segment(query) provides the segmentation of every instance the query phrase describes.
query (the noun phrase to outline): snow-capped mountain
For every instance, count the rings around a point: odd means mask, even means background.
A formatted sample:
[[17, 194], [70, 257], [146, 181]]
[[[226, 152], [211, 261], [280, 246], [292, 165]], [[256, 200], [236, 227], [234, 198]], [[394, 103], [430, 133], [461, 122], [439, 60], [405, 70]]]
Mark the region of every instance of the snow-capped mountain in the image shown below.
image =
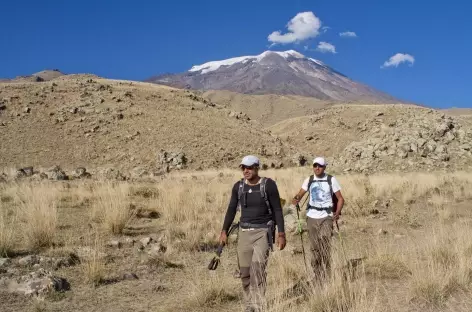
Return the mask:
[[389, 95], [352, 80], [319, 61], [305, 56], [293, 50], [282, 52], [266, 51], [259, 55], [237, 57], [219, 61], [213, 61], [194, 66], [186, 72], [179, 74], [166, 74], [150, 78], [145, 81], [181, 88], [204, 90], [226, 90], [248, 94], [267, 94], [296, 95], [313, 97], [324, 100], [341, 101], [355, 101], [391, 103], [400, 101]]

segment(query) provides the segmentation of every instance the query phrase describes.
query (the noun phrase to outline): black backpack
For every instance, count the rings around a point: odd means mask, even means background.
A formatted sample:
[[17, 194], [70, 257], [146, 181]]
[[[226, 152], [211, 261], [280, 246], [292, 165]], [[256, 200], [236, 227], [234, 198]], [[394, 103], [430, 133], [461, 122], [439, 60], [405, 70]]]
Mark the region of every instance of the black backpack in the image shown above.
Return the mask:
[[[259, 184], [260, 186], [260, 193], [266, 204], [269, 213], [272, 217], [272, 212], [266, 191], [266, 186], [267, 178], [261, 176], [261, 180]], [[241, 179], [239, 183], [238, 194], [238, 203], [237, 210], [241, 209], [241, 198], [243, 194], [244, 183], [244, 179], [245, 178]]]
[[[335, 213], [337, 209], [338, 198], [337, 197], [334, 193], [333, 191], [332, 184], [332, 176], [328, 174], [326, 174], [327, 179], [325, 180], [317, 180], [317, 182], [327, 182], [330, 188], [331, 195], [333, 204], [333, 213]], [[308, 188], [307, 187], [308, 192], [309, 192], [311, 184], [314, 182], [314, 175], [311, 175], [309, 179]], [[309, 205], [309, 201], [308, 199], [307, 208], [308, 210]], [[310, 196], [310, 195], [311, 194], [307, 195]]]

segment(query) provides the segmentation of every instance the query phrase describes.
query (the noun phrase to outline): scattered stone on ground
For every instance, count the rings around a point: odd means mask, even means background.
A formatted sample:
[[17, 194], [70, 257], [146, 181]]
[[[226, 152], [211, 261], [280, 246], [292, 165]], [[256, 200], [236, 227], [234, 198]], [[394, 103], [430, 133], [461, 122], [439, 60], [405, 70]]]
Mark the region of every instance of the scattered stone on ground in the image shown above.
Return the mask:
[[12, 293], [17, 293], [29, 296], [39, 296], [56, 291], [59, 292], [70, 290], [70, 284], [66, 279], [54, 276], [52, 273], [43, 269], [39, 269], [39, 270], [17, 278], [0, 278], [0, 291], [4, 291]]
[[246, 114], [242, 112], [237, 112], [231, 111], [228, 116], [232, 118], [235, 118], [239, 120], [248, 121], [250, 120], [250, 117]]
[[5, 267], [11, 264], [11, 259], [9, 258], [0, 258], [0, 268]]
[[36, 255], [28, 255], [18, 260], [18, 264], [22, 266], [32, 266], [36, 264], [39, 264], [40, 260]]
[[118, 240], [113, 240], [107, 243], [107, 247], [109, 247], [113, 248], [118, 249], [122, 247], [122, 243]]

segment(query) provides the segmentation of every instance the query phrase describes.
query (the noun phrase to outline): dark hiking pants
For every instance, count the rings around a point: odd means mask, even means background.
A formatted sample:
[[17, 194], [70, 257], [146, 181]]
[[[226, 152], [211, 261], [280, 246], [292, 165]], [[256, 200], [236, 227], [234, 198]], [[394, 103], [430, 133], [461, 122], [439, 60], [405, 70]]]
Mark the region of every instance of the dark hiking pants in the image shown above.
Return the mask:
[[266, 289], [266, 268], [268, 260], [269, 251], [268, 236], [268, 230], [264, 228], [259, 228], [250, 230], [240, 229], [237, 249], [242, 283], [244, 294], [244, 301], [246, 309], [252, 307], [254, 311], [258, 311], [262, 309], [263, 301]]
[[307, 224], [311, 249], [312, 254], [311, 265], [316, 279], [319, 280], [329, 276], [331, 267], [331, 239], [333, 231], [333, 217], [328, 217], [320, 219], [316, 219], [308, 217], [307, 220]]

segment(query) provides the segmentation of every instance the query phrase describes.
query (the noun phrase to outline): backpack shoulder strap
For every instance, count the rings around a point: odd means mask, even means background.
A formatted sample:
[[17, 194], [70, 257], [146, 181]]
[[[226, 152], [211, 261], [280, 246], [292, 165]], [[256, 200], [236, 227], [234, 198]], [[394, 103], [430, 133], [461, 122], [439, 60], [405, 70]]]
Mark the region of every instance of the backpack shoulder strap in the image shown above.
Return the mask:
[[328, 174], [327, 175], [327, 181], [329, 185], [331, 194], [333, 195], [334, 194], [332, 186], [332, 176]]
[[266, 190], [266, 186], [267, 178], [263, 177], [262, 176], [260, 183], [260, 190], [261, 196], [264, 200], [265, 202], [270, 215], [272, 215], [272, 212], [268, 198]]
[[[308, 195], [308, 199], [311, 196], [310, 191], [310, 187], [311, 185], [314, 181], [314, 175], [310, 175], [307, 189]], [[306, 203], [307, 208], [307, 210], [310, 205], [310, 200], [307, 200], [307, 205]]]
[[310, 175], [308, 184], [307, 191], [309, 192], [311, 184], [313, 183], [314, 179], [314, 175]]
[[238, 194], [238, 202], [237, 209], [238, 211], [241, 207], [241, 198], [243, 193], [244, 183], [244, 178], [243, 178], [239, 181]]

